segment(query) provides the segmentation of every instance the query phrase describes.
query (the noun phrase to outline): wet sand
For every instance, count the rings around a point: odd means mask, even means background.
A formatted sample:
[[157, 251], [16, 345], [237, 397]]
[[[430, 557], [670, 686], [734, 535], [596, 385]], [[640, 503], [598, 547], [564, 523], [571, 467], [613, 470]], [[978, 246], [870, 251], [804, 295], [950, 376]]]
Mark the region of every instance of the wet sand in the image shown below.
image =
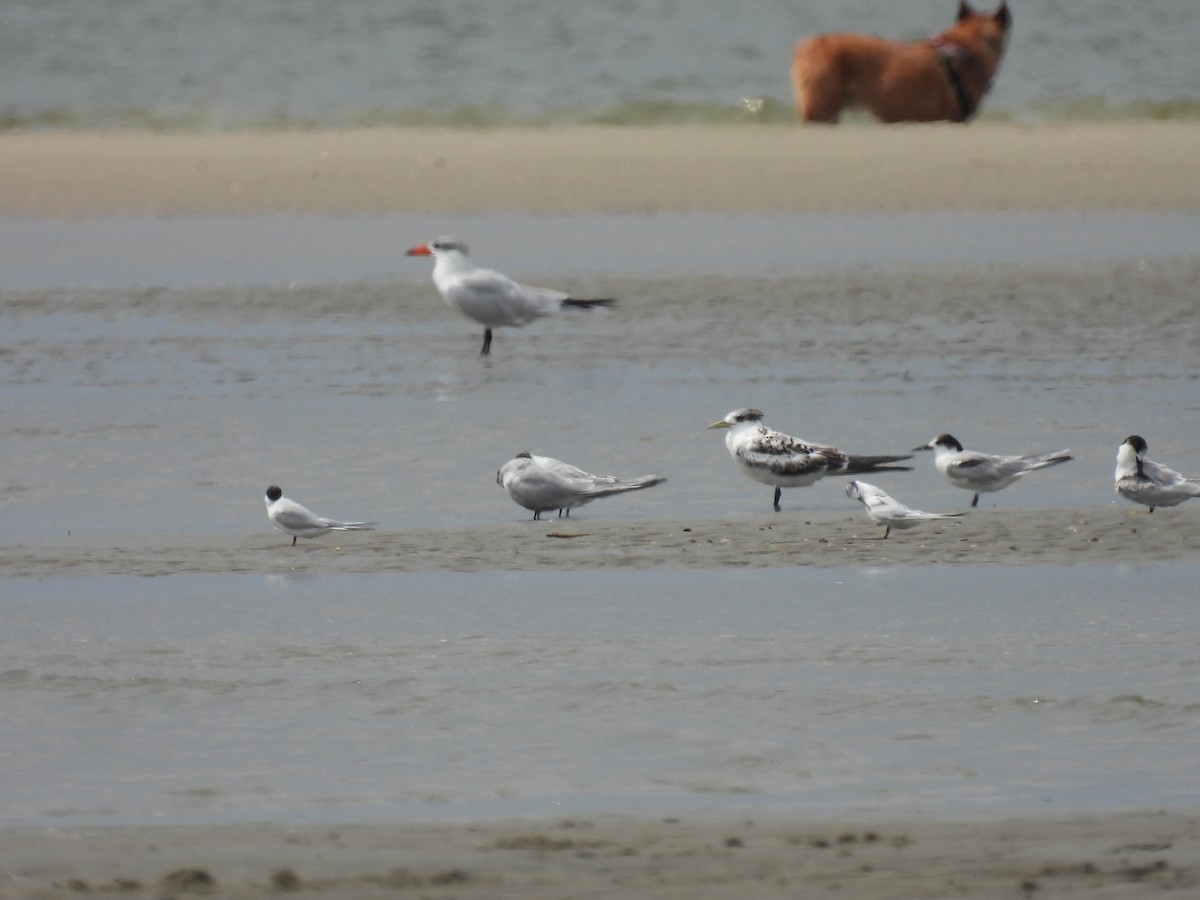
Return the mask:
[[1162, 509], [1152, 514], [1130, 505], [1081, 509], [982, 509], [953, 524], [934, 523], [883, 539], [883, 530], [852, 513], [800, 513], [736, 520], [656, 521], [609, 521], [554, 519], [455, 529], [388, 530], [335, 535], [290, 546], [290, 537], [277, 533], [176, 536], [88, 537], [0, 546], [0, 571], [11, 577], [268, 573], [349, 574], [401, 572], [568, 571], [614, 567], [647, 568], [787, 567], [791, 566], [1026, 565], [1142, 564], [1194, 560], [1200, 555], [1200, 528], [1192, 527], [1192, 509]]
[[[1200, 210], [1200, 180], [1193, 177], [1200, 126], [1189, 122], [1096, 125], [934, 127], [570, 129], [469, 132], [383, 129], [359, 132], [207, 135], [14, 133], [0, 135], [0, 161], [10, 188], [0, 194], [0, 216], [62, 217], [213, 214], [522, 211], [537, 213], [707, 211], [745, 212], [961, 210]], [[793, 896], [810, 891], [855, 898], [910, 896], [1140, 896], [1165, 887], [1194, 892], [1200, 880], [1200, 822], [1188, 815], [1134, 813], [997, 822], [810, 822], [800, 813], [790, 822], [617, 819], [413, 826], [176, 825], [117, 828], [12, 828], [0, 830], [0, 897], [29, 898], [92, 892], [239, 897], [284, 893], [346, 897], [394, 896], [399, 889], [429, 897]], [[1195, 559], [1200, 539], [1190, 507], [1148, 513], [1112, 502], [1110, 493], [1092, 508], [1037, 508], [1028, 495], [950, 523], [882, 537], [855, 509], [707, 518], [506, 521], [499, 526], [380, 530], [288, 546], [288, 538], [268, 530], [176, 535], [93, 534], [0, 546], [0, 570], [7, 578], [241, 572], [371, 572], [688, 567], [1146, 563]], [[823, 324], [846, 337], [830, 379], [866, 365], [865, 377], [907, 377], [912, 346], [881, 362], [854, 329], [887, 308], [884, 325], [944, 313], [953, 324], [929, 333], [966, 373], [983, 340], [994, 362], [1017, 342], [1041, 359], [1052, 381], [1073, 352], [1113, 360], [1113, 385], [1127, 359], [1174, 372], [1195, 341], [1188, 329], [1164, 331], [1194, 308], [1194, 263], [1168, 267], [1156, 309], [1131, 321], [1102, 285], [1047, 295], [1043, 275], [1028, 269], [990, 282], [988, 289], [1013, 301], [996, 322], [976, 318], [967, 286], [933, 290], [907, 272], [831, 276], [808, 287], [816, 296], [832, 283], [840, 299]], [[723, 349], [722, 341], [698, 331], [661, 348], [668, 363]], [[746, 281], [737, 287], [746, 311], [776, 308], [776, 285]], [[564, 352], [530, 334], [523, 350], [537, 364], [565, 365]], [[384, 314], [366, 291], [359, 311], [338, 297], [336, 312], [368, 321]], [[635, 359], [655, 339], [605, 323]], [[695, 292], [687, 285], [677, 299], [658, 297], [664, 321]], [[320, 314], [331, 301], [316, 294], [289, 315]], [[445, 311], [423, 299], [412, 316], [435, 322]], [[705, 446], [715, 471], [728, 472], [723, 447]], [[1112, 435], [1088, 434], [1109, 466]], [[222, 449], [236, 469], [257, 449]], [[738, 342], [761, 342], [761, 332], [742, 323]], [[220, 303], [253, 303], [261, 316], [263, 296], [259, 293]], [[119, 303], [158, 302], [134, 294]], [[880, 307], [879, 279], [891, 302]], [[1073, 413], [1094, 422], [1094, 408]]]
[[0, 830], [0, 892], [14, 900], [81, 895], [250, 897], [288, 895], [363, 898], [404, 896], [449, 897], [738, 897], [836, 896], [854, 898], [939, 897], [1132, 897], [1167, 891], [1190, 895], [1200, 884], [1200, 819], [1166, 814], [1118, 815], [980, 823], [827, 823], [751, 821], [576, 819], [534, 823], [410, 826], [360, 825], [292, 828], [262, 825]]
[[1092, 124], [883, 127], [868, 125], [829, 128], [709, 126], [466, 130], [385, 128], [341, 131], [206, 134], [18, 132], [0, 134], [0, 165], [8, 186], [0, 195], [0, 216], [35, 216], [423, 212], [442, 214], [518, 210], [542, 214], [584, 212], [789, 212], [955, 210], [1079, 210], [1124, 209], [1175, 211], [1200, 209], [1200, 181], [1194, 177], [1200, 123], [1142, 121]]

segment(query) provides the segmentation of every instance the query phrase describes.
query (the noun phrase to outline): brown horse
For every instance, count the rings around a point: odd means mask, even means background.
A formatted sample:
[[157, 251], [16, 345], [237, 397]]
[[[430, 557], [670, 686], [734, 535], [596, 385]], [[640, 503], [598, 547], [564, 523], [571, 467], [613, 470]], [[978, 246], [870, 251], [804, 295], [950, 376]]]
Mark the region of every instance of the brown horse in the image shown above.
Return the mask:
[[884, 123], [945, 121], [966, 122], [972, 118], [998, 70], [1006, 48], [1013, 20], [1005, 1], [991, 14], [978, 12], [961, 0], [955, 25], [934, 37], [916, 42], [899, 42], [867, 35], [845, 33], [816, 35], [797, 45], [791, 72], [799, 117], [806, 122], [835, 124], [844, 108], [862, 107]]

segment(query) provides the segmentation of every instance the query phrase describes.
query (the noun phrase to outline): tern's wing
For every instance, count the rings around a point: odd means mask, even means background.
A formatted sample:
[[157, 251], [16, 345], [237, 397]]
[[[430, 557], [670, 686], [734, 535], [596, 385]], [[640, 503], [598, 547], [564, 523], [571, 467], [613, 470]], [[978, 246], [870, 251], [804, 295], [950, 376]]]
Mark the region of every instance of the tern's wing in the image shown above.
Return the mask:
[[277, 504], [272, 517], [279, 526], [286, 530], [299, 530], [331, 527], [331, 520], [318, 516], [303, 506], [290, 500], [287, 504]]
[[1147, 459], [1142, 459], [1142, 470], [1145, 475], [1157, 483], [1166, 486], [1192, 481], [1181, 473], [1166, 466]]
[[484, 269], [477, 269], [459, 277], [446, 286], [446, 298], [469, 316], [489, 325], [522, 325], [536, 318], [557, 312], [567, 294], [547, 289], [525, 286], [498, 272]]
[[778, 448], [778, 452], [790, 452], [812, 454], [823, 454], [830, 458], [844, 455], [835, 447], [804, 440], [784, 433], [769, 429], [762, 429], [765, 433], [761, 435], [762, 443], [766, 446]]
[[870, 516], [877, 522], [888, 522], [893, 523], [918, 520], [927, 518], [928, 514], [910, 508], [884, 492], [880, 490], [864, 498], [864, 503]]
[[927, 512], [922, 510], [911, 509], [899, 503], [891, 514], [896, 521], [905, 521], [914, 522], [950, 518], [957, 518], [962, 517], [963, 513], [944, 514]]
[[812, 444], [783, 433], [765, 428], [760, 428], [739, 444], [735, 452], [738, 457], [753, 465], [762, 466], [796, 475], [825, 470], [845, 457], [836, 448]]
[[888, 495], [882, 492], [877, 494], [864, 494], [861, 499], [866, 509], [880, 513], [894, 514], [898, 512], [902, 514], [909, 510]]
[[586, 492], [593, 497], [650, 487], [665, 482], [666, 478], [656, 474], [650, 474], [629, 478], [611, 475], [593, 476], [593, 486]]
[[1026, 469], [1026, 465], [1020, 457], [1014, 456], [1003, 457], [976, 452], [967, 451], [957, 455], [949, 464], [948, 470], [963, 479], [973, 482], [985, 483], [999, 479], [1008, 478], [1020, 473]]
[[536, 455], [532, 455], [531, 459], [541, 468], [559, 477], [577, 484], [581, 490], [599, 481], [607, 480], [609, 476], [595, 476], [573, 465], [554, 458]]
[[620, 478], [616, 476], [598, 476], [594, 485], [580, 494], [570, 502], [569, 506], [580, 506], [599, 498], [649, 487], [665, 482], [667, 478], [657, 475], [646, 475], [633, 478]]
[[518, 503], [532, 509], [549, 509], [565, 507], [580, 494], [580, 490], [569, 479], [554, 471], [535, 464], [527, 464], [505, 478], [505, 486]]

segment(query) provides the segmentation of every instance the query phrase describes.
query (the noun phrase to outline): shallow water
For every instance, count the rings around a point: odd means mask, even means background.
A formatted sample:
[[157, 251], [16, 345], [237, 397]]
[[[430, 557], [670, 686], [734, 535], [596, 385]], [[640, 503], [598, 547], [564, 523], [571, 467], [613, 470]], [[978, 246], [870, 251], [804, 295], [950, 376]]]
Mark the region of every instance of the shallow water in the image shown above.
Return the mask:
[[[815, 5], [766, 0], [731, 5], [629, 0], [612, 4], [564, 0], [550, 7], [521, 0], [401, 0], [372, 0], [335, 7], [287, 0], [215, 1], [153, 0], [132, 6], [119, 0], [12, 0], [0, 5], [0, 80], [7, 88], [0, 112], [14, 125], [258, 126], [392, 122], [616, 121], [625, 122], [750, 118], [745, 102], [759, 111], [755, 118], [791, 120], [788, 68], [794, 42], [820, 31], [858, 31], [918, 40], [951, 25], [956, 4], [947, 0], [840, 0]], [[983, 114], [1025, 118], [1119, 115], [1196, 115], [1200, 10], [1192, 0], [1056, 2], [1052, 0], [1023, 0], [1013, 6], [1014, 30], [1010, 50]]]
[[1195, 692], [1200, 614], [1191, 599], [1196, 565], [1078, 569], [1066, 584], [1053, 567], [566, 573], [289, 577], [235, 576], [25, 580], [5, 591], [0, 690], [8, 729], [0, 780], [0, 822], [13, 824], [287, 819], [291, 821], [420, 821], [602, 812], [710, 812], [728, 815], [919, 814], [984, 817], [1057, 809], [1188, 808], [1200, 799], [1195, 743], [1200, 721]]
[[1195, 256], [1200, 217], [1194, 214], [1098, 213], [954, 213], [759, 215], [693, 214], [544, 216], [508, 213], [442, 216], [404, 215], [137, 218], [123, 217], [70, 220], [0, 219], [0, 286], [14, 289], [164, 287], [225, 287], [256, 284], [285, 285], [333, 284], [363, 280], [399, 280], [428, 283], [429, 261], [403, 257], [403, 250], [440, 234], [456, 234], [468, 242], [478, 262], [525, 279], [629, 276], [663, 278], [706, 276], [780, 278], [854, 266], [981, 264], [1059, 265], [1117, 259], [1166, 259]]

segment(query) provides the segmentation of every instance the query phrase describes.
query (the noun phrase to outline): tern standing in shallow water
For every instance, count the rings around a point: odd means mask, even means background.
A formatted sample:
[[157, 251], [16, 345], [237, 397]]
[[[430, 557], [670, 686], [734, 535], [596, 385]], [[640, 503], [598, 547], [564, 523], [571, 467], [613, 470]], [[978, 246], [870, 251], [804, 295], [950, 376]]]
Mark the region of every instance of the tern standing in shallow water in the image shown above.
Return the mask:
[[345, 531], [372, 530], [376, 523], [368, 522], [345, 522], [316, 515], [305, 507], [283, 496], [281, 489], [276, 485], [270, 485], [266, 492], [265, 499], [268, 517], [283, 531], [293, 536], [293, 547], [298, 537], [315, 538], [332, 531]]
[[1144, 438], [1138, 435], [1130, 435], [1118, 448], [1115, 475], [1115, 490], [1121, 496], [1133, 502], [1147, 506], [1151, 514], [1157, 506], [1175, 506], [1191, 498], [1200, 497], [1200, 480], [1187, 477], [1176, 471], [1146, 458], [1148, 445]]
[[827, 475], [847, 475], [885, 471], [908, 471], [912, 467], [888, 465], [911, 458], [911, 454], [863, 456], [846, 454], [831, 446], [809, 443], [769, 428], [763, 424], [764, 415], [759, 409], [743, 408], [729, 412], [724, 418], [709, 425], [708, 429], [730, 429], [724, 440], [729, 452], [745, 475], [759, 482], [775, 488], [773, 503], [775, 510], [779, 512], [782, 488], [809, 486]]
[[433, 281], [445, 303], [466, 316], [485, 326], [481, 355], [489, 355], [494, 327], [520, 327], [538, 318], [558, 314], [563, 307], [590, 308], [615, 304], [613, 299], [577, 299], [562, 291], [523, 285], [498, 272], [478, 267], [470, 260], [467, 246], [455, 236], [442, 236], [406, 250], [407, 256], [428, 256], [434, 258]]
[[647, 475], [634, 478], [626, 478], [610, 475], [594, 475], [560, 460], [523, 452], [502, 466], [497, 473], [496, 480], [506, 491], [515, 503], [534, 512], [533, 520], [540, 520], [541, 513], [557, 509], [560, 516], [569, 515], [570, 509], [613, 494], [646, 488], [665, 482], [666, 478], [656, 475]]
[[976, 507], [981, 493], [998, 491], [1009, 486], [1028, 473], [1072, 460], [1071, 450], [1065, 450], [1020, 456], [1004, 456], [964, 450], [962, 444], [951, 435], [942, 433], [914, 451], [933, 450], [935, 454], [935, 467], [954, 486], [973, 492], [971, 507]]
[[892, 529], [904, 530], [913, 528], [927, 521], [962, 517], [965, 513], [943, 514], [926, 512], [909, 508], [876, 486], [862, 481], [852, 481], [847, 485], [846, 493], [849, 498], [858, 500], [862, 503], [869, 518], [876, 524], [884, 524], [886, 528], [883, 540], [887, 539]]

